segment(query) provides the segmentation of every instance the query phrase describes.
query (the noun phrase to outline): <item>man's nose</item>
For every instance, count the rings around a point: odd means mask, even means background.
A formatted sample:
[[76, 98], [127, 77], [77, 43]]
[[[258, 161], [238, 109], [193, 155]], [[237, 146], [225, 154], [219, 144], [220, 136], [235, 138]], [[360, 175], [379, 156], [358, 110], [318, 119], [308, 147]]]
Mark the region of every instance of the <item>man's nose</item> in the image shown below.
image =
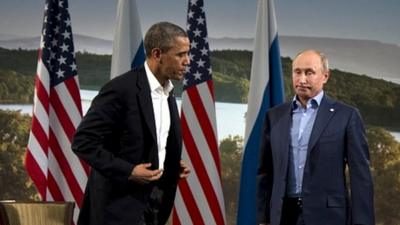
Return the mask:
[[302, 83], [306, 83], [307, 78], [304, 72], [298, 75], [298, 81]]
[[185, 66], [189, 65], [190, 63], [190, 58], [188, 54], [187, 53], [184, 59], [184, 62], [183, 62]]

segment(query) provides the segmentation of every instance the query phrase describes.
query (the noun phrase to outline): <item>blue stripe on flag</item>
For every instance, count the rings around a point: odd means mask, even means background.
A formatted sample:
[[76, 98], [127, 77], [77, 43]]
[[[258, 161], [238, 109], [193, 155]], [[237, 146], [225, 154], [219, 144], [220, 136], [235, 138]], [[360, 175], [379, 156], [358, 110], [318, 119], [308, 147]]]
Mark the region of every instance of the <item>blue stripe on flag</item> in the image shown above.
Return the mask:
[[145, 53], [143, 41], [142, 40], [137, 51], [132, 61], [131, 66], [132, 69], [137, 67], [142, 66], [145, 60]]
[[268, 109], [283, 102], [284, 100], [284, 93], [283, 84], [282, 69], [279, 48], [279, 42], [277, 36], [273, 40], [269, 53], [269, 66], [270, 76], [265, 90], [264, 90], [262, 103], [254, 125], [244, 150], [242, 165], [239, 198], [239, 202], [237, 222], [238, 225], [256, 225], [256, 220], [256, 175], [258, 163], [258, 159], [262, 128], [263, 127], [265, 114]]

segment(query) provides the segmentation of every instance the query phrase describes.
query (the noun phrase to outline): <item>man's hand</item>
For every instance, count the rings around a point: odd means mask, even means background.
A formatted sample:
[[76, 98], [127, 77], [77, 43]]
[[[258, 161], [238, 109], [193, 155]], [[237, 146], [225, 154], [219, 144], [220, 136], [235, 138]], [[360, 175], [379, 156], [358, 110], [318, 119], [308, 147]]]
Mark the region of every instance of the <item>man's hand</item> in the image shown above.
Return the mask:
[[151, 170], [147, 168], [151, 167], [151, 163], [145, 163], [143, 164], [138, 164], [138, 165], [134, 167], [129, 178], [129, 180], [131, 180], [137, 183], [142, 184], [147, 184], [151, 182], [151, 181], [155, 181], [159, 179], [162, 175], [162, 173], [163, 171], [159, 169], [155, 170]]
[[186, 163], [185, 161], [181, 160], [180, 161], [181, 170], [180, 173], [180, 178], [187, 178], [189, 175], [191, 171], [189, 167]]

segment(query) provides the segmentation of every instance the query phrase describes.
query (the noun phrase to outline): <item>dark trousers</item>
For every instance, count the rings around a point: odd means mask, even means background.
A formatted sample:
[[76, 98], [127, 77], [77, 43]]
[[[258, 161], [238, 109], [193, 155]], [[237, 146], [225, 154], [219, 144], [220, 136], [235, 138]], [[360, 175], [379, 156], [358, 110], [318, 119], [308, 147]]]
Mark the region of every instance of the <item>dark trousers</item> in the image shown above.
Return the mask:
[[301, 198], [284, 198], [282, 210], [281, 221], [280, 225], [305, 225], [302, 213], [302, 207], [303, 207]]
[[163, 193], [161, 190], [156, 187], [154, 187], [148, 200], [147, 205], [141, 220], [139, 224], [137, 225], [163, 225], [158, 223], [158, 216], [159, 210], [161, 206], [161, 202]]

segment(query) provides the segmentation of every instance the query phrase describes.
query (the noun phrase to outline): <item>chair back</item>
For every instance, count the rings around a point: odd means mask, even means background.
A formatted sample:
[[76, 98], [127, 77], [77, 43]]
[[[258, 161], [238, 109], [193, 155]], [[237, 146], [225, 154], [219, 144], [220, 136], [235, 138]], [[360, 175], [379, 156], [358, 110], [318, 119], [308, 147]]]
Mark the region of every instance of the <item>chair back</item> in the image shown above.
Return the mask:
[[71, 225], [73, 216], [74, 206], [75, 206], [74, 202], [47, 202], [25, 201], [0, 201], [0, 225]]

